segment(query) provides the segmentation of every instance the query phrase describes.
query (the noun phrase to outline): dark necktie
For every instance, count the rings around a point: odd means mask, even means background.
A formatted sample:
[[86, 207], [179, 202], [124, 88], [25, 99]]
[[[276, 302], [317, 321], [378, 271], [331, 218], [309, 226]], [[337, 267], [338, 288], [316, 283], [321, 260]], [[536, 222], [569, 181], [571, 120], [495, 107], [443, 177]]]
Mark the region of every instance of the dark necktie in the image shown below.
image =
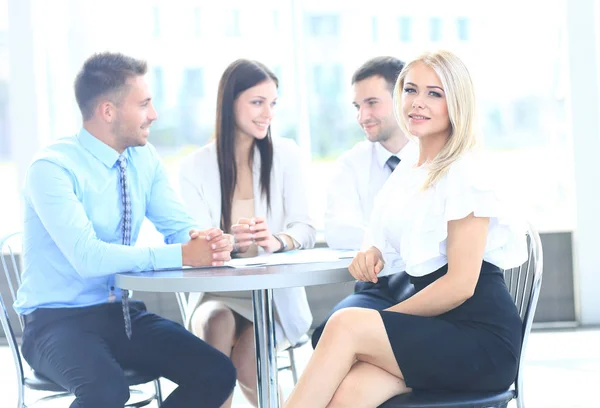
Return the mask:
[[390, 156], [386, 162], [386, 166], [391, 169], [392, 173], [393, 172], [399, 163], [401, 159], [396, 156], [392, 155], [393, 156]]
[[[122, 154], [118, 159], [120, 174], [121, 195], [122, 209], [122, 245], [131, 245], [131, 205], [128, 188], [127, 173], [127, 162], [125, 157]], [[122, 292], [122, 305], [126, 335], [131, 339], [132, 332], [131, 325], [131, 319], [129, 309], [129, 291], [124, 289]]]

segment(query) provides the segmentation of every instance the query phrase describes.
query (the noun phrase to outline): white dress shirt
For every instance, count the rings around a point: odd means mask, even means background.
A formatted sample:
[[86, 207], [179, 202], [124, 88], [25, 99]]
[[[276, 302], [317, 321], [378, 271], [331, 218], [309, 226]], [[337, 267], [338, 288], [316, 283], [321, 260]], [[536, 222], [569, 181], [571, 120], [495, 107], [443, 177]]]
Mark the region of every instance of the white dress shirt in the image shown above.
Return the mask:
[[[380, 144], [367, 141], [361, 141], [350, 150], [344, 153], [337, 159], [333, 177], [328, 189], [325, 219], [325, 238], [329, 247], [336, 249], [352, 249], [357, 250], [361, 248], [367, 226], [370, 220], [375, 198], [391, 174], [391, 170], [386, 164], [387, 160], [393, 155]], [[418, 145], [410, 140], [396, 156], [403, 160], [418, 156]]]
[[[266, 199], [261, 192], [260, 183], [260, 153], [255, 149], [253, 163], [253, 186], [255, 209], [255, 216], [265, 216], [271, 232], [287, 234], [299, 244], [301, 248], [313, 248], [315, 243], [316, 233], [311, 215], [306, 173], [308, 159], [293, 140], [281, 138], [273, 138], [273, 165], [271, 175], [271, 210], [267, 210]], [[210, 143], [183, 159], [180, 171], [180, 193], [189, 213], [194, 217], [200, 228], [220, 227], [221, 213], [221, 191], [216, 149], [215, 143]], [[312, 319], [304, 288], [296, 288], [278, 289], [273, 291], [274, 302], [283, 330], [288, 341], [293, 345], [309, 329]], [[190, 293], [187, 316], [190, 316], [202, 299], [202, 293]]]

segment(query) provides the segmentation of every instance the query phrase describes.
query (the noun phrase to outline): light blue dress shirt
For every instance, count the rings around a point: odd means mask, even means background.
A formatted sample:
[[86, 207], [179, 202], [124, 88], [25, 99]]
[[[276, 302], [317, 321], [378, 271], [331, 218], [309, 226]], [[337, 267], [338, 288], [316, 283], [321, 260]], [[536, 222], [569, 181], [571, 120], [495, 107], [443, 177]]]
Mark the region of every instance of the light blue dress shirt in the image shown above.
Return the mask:
[[[21, 285], [14, 307], [19, 314], [28, 314], [38, 308], [55, 308], [84, 307], [121, 299], [121, 291], [114, 287], [114, 275], [119, 272], [150, 270], [183, 266], [181, 244], [189, 241], [189, 230], [196, 227], [196, 223], [187, 213], [170, 186], [165, 170], [154, 147], [150, 145], [128, 148], [123, 154], [128, 159], [127, 171], [132, 208], [132, 246], [121, 245], [122, 235], [121, 226], [122, 216], [118, 162], [119, 153], [83, 129], [78, 135], [60, 140], [41, 151], [34, 159], [27, 173], [24, 188], [24, 233], [23, 242], [24, 268]], [[143, 221], [146, 216], [164, 236], [166, 245], [154, 247], [134, 247]]]

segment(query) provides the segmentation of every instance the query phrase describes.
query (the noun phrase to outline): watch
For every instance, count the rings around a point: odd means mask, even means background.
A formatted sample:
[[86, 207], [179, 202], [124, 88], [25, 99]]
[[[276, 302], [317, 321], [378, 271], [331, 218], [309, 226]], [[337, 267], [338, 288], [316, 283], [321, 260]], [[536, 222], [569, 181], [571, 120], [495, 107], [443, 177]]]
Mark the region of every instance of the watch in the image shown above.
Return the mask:
[[285, 239], [281, 237], [277, 234], [273, 234], [273, 237], [281, 244], [281, 248], [274, 252], [285, 252], [288, 248], [288, 246]]

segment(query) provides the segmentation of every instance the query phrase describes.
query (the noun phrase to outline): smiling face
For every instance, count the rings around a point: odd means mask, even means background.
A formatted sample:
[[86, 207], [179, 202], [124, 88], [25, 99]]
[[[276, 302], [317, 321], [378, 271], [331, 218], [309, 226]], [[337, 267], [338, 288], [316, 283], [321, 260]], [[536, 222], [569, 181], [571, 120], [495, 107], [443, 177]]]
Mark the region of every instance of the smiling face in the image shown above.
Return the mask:
[[112, 125], [112, 132], [119, 144], [123, 149], [129, 147], [142, 146], [146, 144], [149, 135], [151, 123], [158, 118], [157, 113], [152, 104], [150, 92], [147, 84], [143, 76], [136, 76], [128, 79], [126, 84], [127, 92], [118, 104], [116, 111], [116, 117]]
[[451, 133], [451, 128], [445, 91], [439, 78], [435, 71], [424, 63], [418, 62], [406, 74], [402, 91], [402, 110], [403, 118], [410, 133], [419, 138], [439, 138], [448, 139]]
[[256, 139], [264, 139], [267, 135], [272, 120], [274, 115], [274, 110], [277, 100], [277, 87], [274, 81], [270, 80], [266, 80], [240, 93], [234, 103], [234, 113], [236, 130], [236, 134], [250, 137]]
[[372, 142], [384, 142], [390, 138], [399, 128], [394, 116], [392, 93], [386, 80], [381, 76], [375, 75], [356, 82], [353, 86], [354, 95], [353, 104], [357, 112], [357, 120], [359, 124], [364, 131], [368, 140]]

